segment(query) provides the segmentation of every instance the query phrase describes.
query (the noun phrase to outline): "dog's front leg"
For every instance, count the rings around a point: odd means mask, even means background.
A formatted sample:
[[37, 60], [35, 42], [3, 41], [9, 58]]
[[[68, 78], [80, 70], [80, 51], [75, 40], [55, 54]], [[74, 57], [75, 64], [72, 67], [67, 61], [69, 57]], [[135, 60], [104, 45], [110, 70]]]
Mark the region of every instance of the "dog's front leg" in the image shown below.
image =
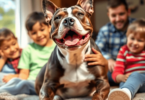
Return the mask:
[[39, 97], [40, 100], [53, 100], [54, 96], [58, 86], [59, 86], [59, 83], [56, 83], [52, 81], [46, 81], [48, 82], [44, 82], [40, 90]]
[[108, 79], [99, 79], [95, 80], [96, 82], [96, 90], [94, 94], [93, 95], [92, 100], [106, 100], [107, 97], [110, 90], [110, 86], [107, 80]]

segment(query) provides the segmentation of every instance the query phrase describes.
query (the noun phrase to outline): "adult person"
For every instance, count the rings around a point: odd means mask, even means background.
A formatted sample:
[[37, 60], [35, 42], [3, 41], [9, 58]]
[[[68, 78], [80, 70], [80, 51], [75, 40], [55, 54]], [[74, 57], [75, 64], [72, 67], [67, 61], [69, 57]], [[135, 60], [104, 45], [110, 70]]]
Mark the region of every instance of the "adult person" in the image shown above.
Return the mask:
[[120, 48], [122, 46], [125, 44], [126, 44], [126, 31], [129, 24], [134, 20], [133, 18], [129, 18], [130, 14], [130, 11], [127, 4], [126, 0], [108, 0], [107, 10], [107, 14], [109, 18], [110, 22], [103, 26], [99, 31], [97, 38], [96, 43], [101, 51], [103, 55], [108, 61], [108, 67], [109, 71], [108, 72], [108, 76], [109, 82], [111, 86], [116, 84], [112, 79], [111, 75], [113, 71], [115, 64], [116, 58]]

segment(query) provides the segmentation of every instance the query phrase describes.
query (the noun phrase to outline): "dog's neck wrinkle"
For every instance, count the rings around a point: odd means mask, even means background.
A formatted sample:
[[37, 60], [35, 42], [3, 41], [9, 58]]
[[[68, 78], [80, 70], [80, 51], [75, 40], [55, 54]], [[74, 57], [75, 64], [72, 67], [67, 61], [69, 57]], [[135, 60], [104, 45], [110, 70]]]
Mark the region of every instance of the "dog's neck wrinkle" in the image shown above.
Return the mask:
[[64, 57], [64, 58], [68, 64], [75, 66], [74, 67], [79, 65], [83, 63], [84, 61], [85, 56], [86, 52], [86, 49], [88, 52], [87, 48], [91, 45], [88, 44], [90, 44], [90, 40], [87, 44], [82, 47], [77, 49], [78, 50], [70, 50], [72, 51], [65, 49], [63, 49], [58, 47], [60, 51]]

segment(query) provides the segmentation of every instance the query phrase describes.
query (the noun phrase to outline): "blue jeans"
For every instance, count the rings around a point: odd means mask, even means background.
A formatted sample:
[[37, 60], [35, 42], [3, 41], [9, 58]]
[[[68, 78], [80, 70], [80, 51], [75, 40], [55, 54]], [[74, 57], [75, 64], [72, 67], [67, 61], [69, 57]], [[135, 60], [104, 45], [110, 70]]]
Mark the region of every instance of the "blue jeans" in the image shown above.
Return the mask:
[[115, 82], [114, 81], [112, 78], [112, 74], [109, 70], [107, 74], [108, 78], [108, 79], [110, 86], [118, 86], [119, 84]]
[[133, 72], [128, 78], [126, 82], [125, 83], [123, 82], [120, 83], [120, 88], [126, 88], [130, 90], [132, 98], [133, 98], [138, 91], [140, 93], [145, 92], [145, 73], [143, 73]]
[[37, 95], [34, 87], [35, 83], [35, 81], [31, 80], [22, 80], [18, 78], [14, 78], [12, 79], [7, 83], [4, 85], [0, 87], [0, 92], [7, 92], [13, 95], [22, 94]]
[[15, 74], [16, 73], [15, 70], [11, 64], [5, 64], [2, 69], [1, 72], [6, 73], [14, 73]]

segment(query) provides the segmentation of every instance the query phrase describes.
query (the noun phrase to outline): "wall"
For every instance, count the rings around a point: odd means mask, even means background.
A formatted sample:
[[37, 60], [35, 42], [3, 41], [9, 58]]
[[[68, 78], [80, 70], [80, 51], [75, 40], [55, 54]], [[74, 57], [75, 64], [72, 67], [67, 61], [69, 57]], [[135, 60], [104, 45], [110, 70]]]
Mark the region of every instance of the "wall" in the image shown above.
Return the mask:
[[95, 17], [95, 30], [99, 30], [100, 28], [101, 27], [106, 24], [109, 20], [107, 16], [107, 12], [106, 8], [107, 2], [105, 1], [98, 1], [100, 2], [96, 2], [95, 5], [94, 10], [95, 8], [95, 13], [94, 11]]
[[[100, 2], [96, 2], [95, 5], [95, 29], [98, 30], [104, 25], [108, 22], [109, 22], [109, 20], [107, 16], [107, 10], [106, 9], [107, 1], [98, 1]], [[145, 18], [145, 12], [144, 14], [145, 10], [144, 12], [145, 8], [145, 4], [143, 5], [142, 5], [138, 2], [141, 0], [128, 0], [126, 1], [130, 4], [129, 7], [136, 7], [134, 6], [138, 7], [138, 10], [134, 13], [131, 14], [131, 17], [136, 18], [142, 18], [140, 17]], [[144, 4], [145, 2], [145, 0], [144, 0]]]
[[32, 0], [32, 7], [33, 11], [37, 11], [41, 12], [42, 11], [41, 6], [41, 0]]

